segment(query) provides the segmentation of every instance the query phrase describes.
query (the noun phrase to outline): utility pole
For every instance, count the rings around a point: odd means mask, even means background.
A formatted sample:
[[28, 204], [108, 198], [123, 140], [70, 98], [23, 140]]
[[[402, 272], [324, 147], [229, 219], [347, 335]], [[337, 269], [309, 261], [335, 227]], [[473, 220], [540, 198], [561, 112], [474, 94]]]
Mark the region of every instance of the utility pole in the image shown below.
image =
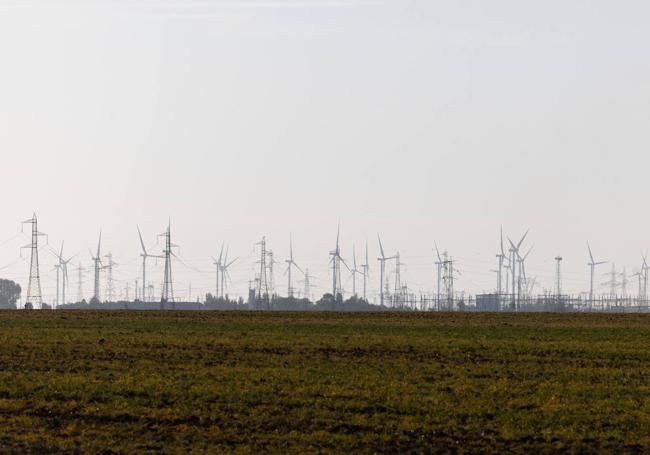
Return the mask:
[[38, 231], [37, 220], [36, 214], [34, 213], [32, 218], [23, 222], [23, 224], [31, 224], [31, 243], [22, 248], [29, 248], [31, 253], [30, 260], [30, 273], [29, 277], [27, 297], [25, 305], [34, 308], [42, 309], [43, 307], [40, 279], [38, 248], [38, 237], [47, 235]]

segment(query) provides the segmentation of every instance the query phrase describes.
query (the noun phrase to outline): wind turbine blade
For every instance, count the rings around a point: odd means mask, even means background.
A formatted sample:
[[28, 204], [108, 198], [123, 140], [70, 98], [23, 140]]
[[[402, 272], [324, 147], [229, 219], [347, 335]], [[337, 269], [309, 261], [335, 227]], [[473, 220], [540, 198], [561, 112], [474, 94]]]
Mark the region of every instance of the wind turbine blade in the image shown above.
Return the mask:
[[137, 228], [137, 229], [143, 253], [146, 257], [147, 253], [143, 239], [138, 225]]
[[504, 248], [503, 243], [504, 245], [503, 238], [503, 234], [502, 225], [500, 228], [500, 245], [501, 255], [504, 256], [505, 256]]
[[523, 243], [528, 234], [530, 230], [531, 229], [528, 229], [523, 236], [519, 242], [516, 249], [519, 249]]
[[516, 251], [517, 249], [514, 244], [512, 240], [508, 237], [507, 238], [507, 239], [510, 244], [512, 249]]
[[339, 251], [339, 247], [340, 231], [340, 221], [339, 221], [337, 229], [337, 235], [336, 246], [336, 250]]
[[380, 250], [381, 258], [384, 259], [385, 257], [385, 255], [383, 247], [379, 234], [378, 233], [378, 238]]
[[227, 269], [228, 268], [239, 259], [238, 257], [234, 259], [224, 267]]
[[591, 263], [593, 263], [595, 262], [593, 256], [590, 246], [589, 242], [587, 242], [587, 245], [590, 258]]
[[63, 255], [64, 241], [62, 241], [61, 247], [59, 255], [59, 259], [62, 261], [63, 259]]
[[365, 252], [365, 261], [366, 269], [369, 265], [368, 262], [368, 243], [366, 239]]
[[293, 258], [292, 241], [292, 236], [290, 232], [290, 261], [293, 262]]
[[304, 275], [305, 275], [305, 272], [294, 262], [293, 264], [297, 269], [298, 270]]
[[223, 255], [224, 243], [222, 242], [221, 248], [218, 261], [217, 261], [220, 265], [221, 263], [221, 262]]
[[438, 258], [438, 262], [442, 263], [442, 260], [440, 255], [438, 246], [436, 241], [434, 239], [434, 244], [436, 252], [437, 258]]
[[534, 247], [535, 246], [531, 246], [527, 253], [526, 253], [522, 259], [522, 261], [525, 261], [528, 256], [532, 251]]
[[101, 257], [100, 256], [100, 252], [101, 246], [102, 233], [100, 229], [98, 245], [97, 250], [97, 258]]
[[344, 264], [348, 271], [352, 272], [352, 271], [343, 258], [340, 258], [341, 262]]

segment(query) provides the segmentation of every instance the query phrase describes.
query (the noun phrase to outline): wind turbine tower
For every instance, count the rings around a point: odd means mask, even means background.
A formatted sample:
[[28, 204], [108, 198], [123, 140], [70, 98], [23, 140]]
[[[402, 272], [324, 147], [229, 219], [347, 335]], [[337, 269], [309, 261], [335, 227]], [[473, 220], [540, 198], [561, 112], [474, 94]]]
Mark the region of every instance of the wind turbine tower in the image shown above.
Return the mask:
[[94, 289], [93, 300], [99, 303], [100, 301], [100, 274], [102, 266], [101, 255], [101, 240], [102, 234], [100, 230], [97, 251], [95, 256], [93, 256], [91, 251], [91, 257], [94, 263]]
[[34, 213], [32, 218], [23, 222], [23, 224], [31, 224], [31, 243], [23, 247], [31, 249], [30, 267], [30, 271], [26, 304], [30, 304], [32, 308], [38, 308], [42, 309], [43, 306], [40, 279], [39, 265], [38, 248], [38, 237], [47, 235], [38, 231], [36, 214]]
[[508, 237], [508, 240], [511, 246], [510, 250], [511, 256], [510, 262], [512, 277], [512, 287], [513, 305], [516, 311], [519, 309], [519, 302], [521, 287], [521, 280], [517, 280], [516, 273], [516, 265], [520, 257], [519, 254], [519, 250], [528, 234], [530, 230], [527, 230], [522, 237], [519, 242], [515, 245], [513, 241]]
[[[353, 267], [351, 271], [352, 280], [353, 288], [353, 295], [356, 299], [358, 295], [357, 292], [356, 279], [357, 275], [363, 275], [364, 277], [364, 300], [365, 298], [365, 271], [363, 272], [357, 268], [356, 255], [355, 247], [353, 243]], [[363, 265], [362, 268], [363, 270]]]
[[589, 243], [587, 243], [588, 250], [589, 256], [590, 261], [588, 265], [590, 268], [590, 278], [589, 301], [589, 305], [590, 309], [593, 305], [594, 295], [594, 286], [595, 270], [596, 266], [601, 265], [607, 263], [607, 261], [603, 261], [595, 262]]
[[304, 275], [305, 274], [299, 266], [295, 263], [293, 255], [292, 241], [292, 237], [290, 233], [290, 252], [289, 259], [285, 260], [285, 263], [287, 263], [287, 268], [285, 272], [288, 276], [288, 283], [287, 294], [288, 298], [294, 298], [294, 289], [292, 283], [292, 268], [294, 267], [300, 271]]
[[[148, 254], [138, 225], [137, 229], [142, 251], [140, 255], [142, 258], [142, 300], [146, 302], [146, 263], [148, 258], [158, 258], [162, 259], [165, 256], [157, 255], [152, 255]], [[137, 287], [136, 289], [136, 295], [137, 293]]]
[[215, 265], [216, 269], [215, 289], [215, 293], [214, 295], [215, 299], [219, 297], [220, 283], [221, 269], [222, 265], [223, 255], [224, 244], [222, 242], [220, 253], [218, 259], [212, 257], [213, 261], [213, 265]]

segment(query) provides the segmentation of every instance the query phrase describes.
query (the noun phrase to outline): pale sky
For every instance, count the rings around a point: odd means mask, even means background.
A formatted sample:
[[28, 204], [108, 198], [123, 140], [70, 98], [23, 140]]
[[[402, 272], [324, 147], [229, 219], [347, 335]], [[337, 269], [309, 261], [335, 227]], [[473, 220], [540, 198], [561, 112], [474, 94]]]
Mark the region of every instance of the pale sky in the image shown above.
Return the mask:
[[[515, 239], [530, 226], [528, 275], [537, 277], [537, 291], [553, 288], [554, 256], [563, 255], [564, 290], [574, 293], [588, 290], [587, 240], [597, 256], [633, 273], [640, 263], [640, 250], [650, 248], [650, 215], [646, 207], [650, 143], [650, 2], [631, 1], [235, 0], [41, 0], [0, 0], [0, 185], [5, 203], [0, 229], [0, 277], [18, 280], [26, 292], [29, 265], [19, 257], [19, 248], [29, 240], [19, 234], [21, 222], [36, 212], [53, 248], [65, 240], [67, 252], [90, 269], [89, 248], [95, 249], [100, 227], [104, 234], [104, 252], [112, 251], [120, 266], [114, 271], [119, 290], [141, 276], [136, 224], [140, 225], [151, 253], [170, 216], [173, 236], [185, 264], [174, 263], [176, 294], [183, 299], [192, 285], [194, 297], [214, 289], [212, 257], [224, 241], [239, 260], [232, 268], [231, 295], [243, 295], [253, 274], [254, 244], [265, 234], [278, 260], [287, 258], [289, 232], [293, 232], [295, 261], [318, 277], [315, 295], [329, 290], [328, 259], [340, 220], [343, 256], [350, 262], [354, 243], [359, 257], [369, 240], [372, 298], [378, 292], [377, 232], [389, 253], [399, 250], [405, 263], [402, 279], [415, 291], [431, 292], [435, 288], [433, 240], [458, 260], [457, 288], [472, 293], [494, 290], [499, 224]], [[44, 299], [51, 303], [55, 290], [54, 257], [41, 248]], [[275, 276], [279, 293], [286, 294], [285, 264], [278, 264]], [[150, 277], [159, 286], [163, 268], [151, 262]], [[69, 296], [77, 296], [76, 273], [70, 268]], [[93, 286], [88, 272], [83, 294], [89, 298]], [[598, 269], [598, 281], [604, 282], [611, 265]]]

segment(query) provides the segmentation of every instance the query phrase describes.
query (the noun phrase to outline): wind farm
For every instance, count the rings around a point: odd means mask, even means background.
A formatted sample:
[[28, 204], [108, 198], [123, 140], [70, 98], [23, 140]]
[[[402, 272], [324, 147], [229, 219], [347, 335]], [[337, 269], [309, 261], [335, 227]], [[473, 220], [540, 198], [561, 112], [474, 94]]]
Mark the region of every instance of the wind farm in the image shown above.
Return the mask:
[[[38, 221], [35, 213], [27, 222], [31, 224], [31, 243], [17, 250], [30, 249], [30, 261], [25, 261], [21, 276], [27, 286], [27, 293], [19, 298], [15, 308], [40, 309], [196, 309], [282, 310], [454, 312], [648, 312], [647, 287], [648, 265], [646, 252], [641, 252], [641, 264], [631, 267], [634, 273], [612, 271], [598, 275], [598, 269], [609, 262], [595, 257], [590, 243], [585, 241], [584, 257], [587, 265], [581, 285], [583, 290], [574, 294], [565, 292], [561, 263], [566, 262], [561, 255], [547, 255], [553, 261], [545, 275], [549, 281], [545, 283], [527, 268], [528, 259], [536, 252], [530, 241], [530, 228], [514, 240], [499, 227], [496, 259], [485, 266], [484, 273], [495, 273], [492, 287], [481, 292], [474, 289], [463, 289], [463, 283], [471, 282], [470, 272], [463, 270], [463, 260], [453, 258], [447, 250], [441, 250], [435, 240], [427, 261], [430, 281], [409, 288], [409, 268], [399, 251], [387, 254], [380, 234], [376, 234], [376, 276], [370, 276], [369, 245], [365, 240], [364, 263], [358, 262], [355, 242], [347, 253], [341, 247], [341, 225], [337, 227], [334, 248], [304, 268], [296, 262], [293, 235], [289, 233], [287, 255], [282, 261], [286, 266], [282, 272], [286, 279], [286, 289], [275, 285], [273, 267], [277, 262], [267, 237], [256, 243], [245, 257], [235, 257], [226, 241], [221, 241], [218, 255], [211, 257], [207, 251], [201, 263], [213, 265], [214, 271], [198, 268], [182, 255], [178, 246], [172, 242], [171, 221], [156, 239], [154, 246], [148, 246], [139, 226], [135, 225], [134, 236], [140, 251], [134, 249], [133, 256], [116, 261], [112, 252], [103, 253], [101, 230], [94, 253], [90, 249], [87, 261], [81, 254], [64, 255], [64, 239], [58, 251], [49, 246], [49, 237], [37, 230]], [[85, 270], [93, 270], [93, 292], [85, 297], [81, 291], [74, 302], [68, 288], [75, 285], [82, 290]], [[243, 292], [236, 294], [230, 288], [233, 282], [231, 268], [240, 264], [238, 281], [248, 283]], [[54, 272], [55, 284], [53, 295], [43, 291], [41, 279], [45, 272]], [[136, 261], [140, 260], [140, 272], [124, 280], [126, 266]], [[316, 281], [332, 283], [315, 298], [311, 294]], [[309, 270], [318, 267], [328, 256], [327, 268], [322, 276], [309, 275]], [[205, 276], [213, 276], [212, 285], [202, 289], [195, 284], [193, 293], [178, 290], [192, 288], [191, 283], [206, 283]], [[78, 262], [76, 278], [70, 279], [67, 266], [73, 259]], [[41, 256], [52, 262], [52, 270], [40, 270]], [[182, 271], [187, 284], [175, 279], [174, 270]], [[630, 286], [631, 278], [636, 278], [637, 286]], [[148, 271], [148, 267], [157, 266], [156, 272]], [[242, 277], [241, 270], [247, 266], [246, 274]], [[599, 282], [600, 275], [608, 280]]]

